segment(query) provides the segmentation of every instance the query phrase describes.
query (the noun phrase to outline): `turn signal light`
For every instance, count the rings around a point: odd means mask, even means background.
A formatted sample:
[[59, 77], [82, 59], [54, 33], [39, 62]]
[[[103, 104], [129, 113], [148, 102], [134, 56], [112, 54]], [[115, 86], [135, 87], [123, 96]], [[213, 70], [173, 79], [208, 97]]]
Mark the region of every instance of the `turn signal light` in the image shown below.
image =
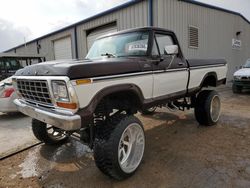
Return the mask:
[[66, 103], [58, 102], [56, 103], [58, 107], [60, 107], [70, 109], [76, 109], [77, 108], [77, 104], [75, 103]]
[[84, 79], [82, 80], [76, 80], [76, 84], [79, 85], [92, 83], [92, 80], [90, 79]]

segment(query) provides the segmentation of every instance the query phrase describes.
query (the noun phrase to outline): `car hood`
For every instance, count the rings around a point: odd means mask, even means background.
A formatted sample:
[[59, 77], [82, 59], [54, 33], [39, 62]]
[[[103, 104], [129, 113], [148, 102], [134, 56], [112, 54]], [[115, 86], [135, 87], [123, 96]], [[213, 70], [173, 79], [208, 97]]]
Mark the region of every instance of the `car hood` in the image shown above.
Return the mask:
[[68, 60], [54, 61], [46, 62], [28, 66], [16, 72], [15, 76], [68, 76], [70, 79], [87, 78], [110, 75], [126, 73], [130, 73], [137, 72], [141, 70], [140, 63], [139, 64], [140, 59], [136, 58], [104, 58], [102, 59], [93, 61], [91, 60]]
[[250, 76], [250, 68], [244, 68], [240, 69], [234, 73], [234, 76]]
[[10, 77], [5, 79], [1, 81], [0, 80], [0, 84], [4, 83], [11, 84], [12, 82], [12, 76]]

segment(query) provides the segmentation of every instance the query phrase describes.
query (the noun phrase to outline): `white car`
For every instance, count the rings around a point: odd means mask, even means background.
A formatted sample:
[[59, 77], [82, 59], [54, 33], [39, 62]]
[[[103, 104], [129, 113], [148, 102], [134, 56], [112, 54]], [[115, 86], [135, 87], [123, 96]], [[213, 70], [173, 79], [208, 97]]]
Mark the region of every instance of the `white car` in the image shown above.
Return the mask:
[[7, 113], [13, 112], [17, 112], [17, 109], [13, 102], [13, 100], [17, 98], [16, 93], [12, 84], [12, 77], [10, 77], [0, 82], [0, 112]]
[[241, 92], [243, 88], [250, 88], [250, 59], [248, 59], [243, 67], [234, 73], [234, 77], [233, 86], [232, 88], [234, 93], [239, 93]]

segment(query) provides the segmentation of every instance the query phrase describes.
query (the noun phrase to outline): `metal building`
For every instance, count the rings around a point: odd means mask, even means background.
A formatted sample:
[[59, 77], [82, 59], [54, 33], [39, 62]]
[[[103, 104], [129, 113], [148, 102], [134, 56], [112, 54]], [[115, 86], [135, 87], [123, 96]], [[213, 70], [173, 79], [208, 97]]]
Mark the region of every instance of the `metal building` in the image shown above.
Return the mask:
[[229, 82], [232, 78], [233, 72], [239, 68], [250, 56], [250, 22], [243, 16], [239, 13], [190, 0], [134, 0], [84, 20], [52, 33], [46, 35], [31, 41], [24, 45], [17, 46], [5, 52], [14, 52], [20, 54], [40, 54], [45, 56], [47, 60], [74, 58], [84, 58], [88, 50], [91, 46], [96, 37], [107, 33], [136, 27], [149, 26], [154, 26], [166, 28], [172, 30], [176, 33], [182, 48], [184, 55], [188, 58], [225, 58], [228, 62], [229, 66], [228, 77]]

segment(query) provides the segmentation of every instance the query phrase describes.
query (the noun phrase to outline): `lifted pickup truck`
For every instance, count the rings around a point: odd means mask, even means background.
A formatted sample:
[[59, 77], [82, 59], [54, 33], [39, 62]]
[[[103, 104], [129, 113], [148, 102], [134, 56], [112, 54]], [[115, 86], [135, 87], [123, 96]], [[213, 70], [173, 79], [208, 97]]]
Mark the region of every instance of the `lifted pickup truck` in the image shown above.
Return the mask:
[[174, 32], [160, 28], [144, 27], [115, 33], [98, 38], [91, 48], [85, 60], [59, 61], [48, 62], [27, 67], [17, 72], [13, 80], [19, 97], [14, 101], [20, 111], [33, 118], [32, 127], [35, 136], [47, 144], [60, 144], [66, 141], [70, 135], [78, 133], [82, 142], [86, 143], [93, 149], [96, 165], [103, 173], [115, 179], [122, 180], [132, 175], [138, 168], [144, 155], [145, 141], [144, 130], [142, 124], [138, 118], [133, 115], [139, 111], [145, 114], [152, 114], [156, 107], [166, 107], [172, 110], [181, 110], [194, 108], [197, 121], [202, 125], [213, 125], [218, 122], [220, 115], [220, 97], [216, 91], [202, 89], [211, 86], [215, 87], [226, 82], [227, 63], [224, 59], [197, 60], [185, 60]]

